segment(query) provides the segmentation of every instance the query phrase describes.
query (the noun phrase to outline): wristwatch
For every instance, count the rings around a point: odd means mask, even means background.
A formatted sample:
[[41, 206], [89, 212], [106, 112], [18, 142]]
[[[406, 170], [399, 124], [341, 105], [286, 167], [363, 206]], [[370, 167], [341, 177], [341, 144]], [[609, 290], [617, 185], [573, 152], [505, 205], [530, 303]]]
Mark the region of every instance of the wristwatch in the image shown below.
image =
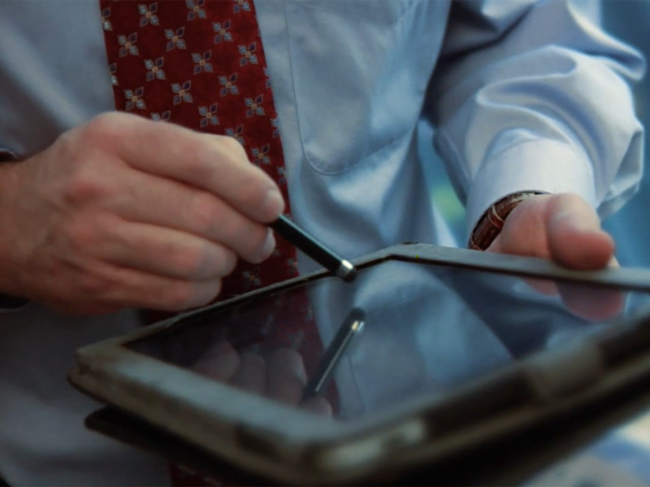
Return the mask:
[[470, 249], [483, 251], [488, 248], [500, 233], [505, 223], [507, 217], [522, 201], [535, 196], [549, 193], [541, 191], [523, 191], [510, 194], [501, 199], [494, 204], [482, 215], [471, 234], [468, 246]]

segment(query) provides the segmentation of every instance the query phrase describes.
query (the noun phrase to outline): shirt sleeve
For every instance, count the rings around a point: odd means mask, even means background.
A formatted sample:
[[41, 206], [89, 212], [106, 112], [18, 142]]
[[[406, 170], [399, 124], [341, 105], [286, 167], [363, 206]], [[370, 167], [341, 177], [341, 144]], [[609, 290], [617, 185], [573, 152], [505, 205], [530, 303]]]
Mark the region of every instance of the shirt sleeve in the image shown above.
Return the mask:
[[512, 0], [461, 0], [453, 3], [440, 62], [430, 86], [428, 101], [436, 131], [436, 148], [447, 164], [453, 184], [467, 208], [469, 230], [489, 206], [506, 195], [519, 191], [538, 190], [553, 193], [574, 192], [586, 199], [604, 218], [622, 206], [636, 191], [642, 173], [643, 129], [636, 117], [629, 83], [641, 79], [645, 70], [645, 61], [637, 51], [606, 34], [599, 26], [599, 13], [595, 3], [576, 0]]

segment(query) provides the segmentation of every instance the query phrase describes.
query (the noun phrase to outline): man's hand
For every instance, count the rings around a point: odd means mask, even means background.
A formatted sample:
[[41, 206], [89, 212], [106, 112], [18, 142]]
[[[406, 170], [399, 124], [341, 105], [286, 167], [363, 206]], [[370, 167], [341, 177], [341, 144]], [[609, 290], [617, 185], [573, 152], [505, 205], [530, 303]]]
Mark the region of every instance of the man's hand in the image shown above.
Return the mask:
[[[523, 201], [508, 215], [503, 230], [486, 251], [491, 252], [529, 256], [550, 259], [566, 267], [581, 270], [596, 270], [611, 266], [618, 266], [614, 253], [614, 242], [611, 236], [601, 229], [599, 219], [595, 211], [580, 196], [573, 194], [560, 194], [556, 195], [539, 195]], [[561, 286], [550, 280], [527, 279], [528, 283], [535, 289], [543, 294], [554, 295], [559, 293], [568, 309], [580, 316], [589, 319], [606, 319], [616, 315], [622, 310], [625, 302], [625, 295], [619, 291], [587, 287], [583, 288], [575, 285]]]
[[603, 268], [610, 264], [617, 265], [614, 256], [614, 242], [611, 236], [602, 230], [596, 212], [580, 196], [573, 194], [536, 195], [522, 202], [510, 213], [500, 234], [486, 251], [490, 252], [529, 256], [550, 259], [568, 268], [583, 270], [595, 270]]
[[0, 167], [0, 292], [29, 298], [65, 312], [76, 313], [102, 313], [130, 306], [174, 311], [205, 305], [220, 292], [221, 279], [232, 271], [238, 257], [254, 263], [260, 262], [270, 255], [275, 245], [273, 235], [264, 224], [276, 219], [283, 211], [284, 203], [278, 188], [264, 172], [249, 162], [243, 148], [232, 138], [201, 134], [175, 125], [150, 121], [128, 114], [110, 113], [101, 116], [60, 136], [48, 149], [25, 161]]

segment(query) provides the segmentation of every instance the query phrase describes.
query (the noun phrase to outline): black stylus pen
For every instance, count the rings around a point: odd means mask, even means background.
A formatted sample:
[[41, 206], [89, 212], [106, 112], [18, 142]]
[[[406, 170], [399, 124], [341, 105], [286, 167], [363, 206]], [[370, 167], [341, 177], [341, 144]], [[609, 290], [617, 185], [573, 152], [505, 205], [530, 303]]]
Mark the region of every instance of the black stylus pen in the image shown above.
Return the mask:
[[281, 217], [268, 225], [287, 241], [332, 272], [338, 277], [347, 282], [353, 281], [356, 276], [356, 269], [350, 262], [340, 257], [315, 239], [283, 215], [279, 216]]

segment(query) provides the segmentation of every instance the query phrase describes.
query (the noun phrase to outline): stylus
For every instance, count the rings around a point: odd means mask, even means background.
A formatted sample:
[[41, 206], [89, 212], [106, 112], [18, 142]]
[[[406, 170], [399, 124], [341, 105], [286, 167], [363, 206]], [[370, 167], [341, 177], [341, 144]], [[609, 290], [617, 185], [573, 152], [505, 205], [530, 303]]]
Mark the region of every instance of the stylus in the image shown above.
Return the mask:
[[325, 351], [312, 377], [307, 384], [303, 392], [302, 401], [312, 397], [317, 396], [324, 391], [335, 369], [355, 335], [362, 331], [365, 321], [365, 312], [359, 308], [354, 308], [347, 316], [334, 337], [331, 343]]
[[357, 272], [354, 266], [348, 261], [340, 257], [283, 215], [269, 225], [274, 230], [287, 241], [292, 244], [340, 278], [347, 282], [354, 281]]

